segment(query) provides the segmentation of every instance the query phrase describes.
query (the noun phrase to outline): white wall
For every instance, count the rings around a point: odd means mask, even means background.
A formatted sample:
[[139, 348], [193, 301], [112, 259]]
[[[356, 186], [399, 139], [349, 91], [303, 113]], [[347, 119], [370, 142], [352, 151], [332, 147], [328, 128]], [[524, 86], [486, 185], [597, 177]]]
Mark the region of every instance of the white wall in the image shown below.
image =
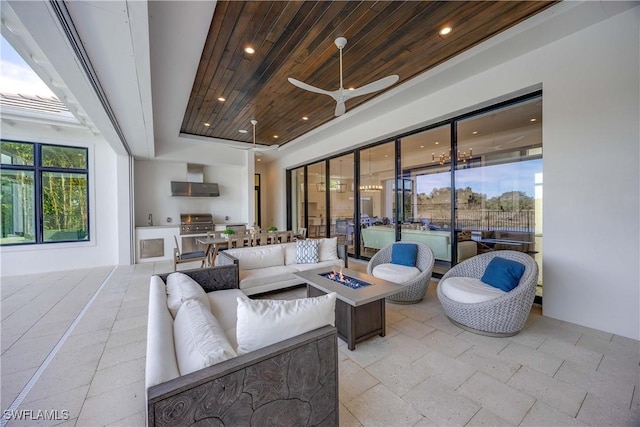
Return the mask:
[[[168, 217], [172, 218], [172, 224], [179, 224], [179, 214], [184, 213], [211, 213], [214, 217], [214, 223], [223, 223], [227, 222], [240, 223], [253, 222], [253, 217], [249, 218], [249, 203], [253, 204], [253, 181], [249, 181], [246, 167], [221, 165], [210, 166], [204, 166], [204, 181], [219, 183], [220, 197], [195, 198], [171, 196], [171, 181], [187, 181], [187, 163], [156, 160], [135, 160], [134, 164], [135, 212], [135, 226], [146, 226], [149, 214], [153, 215], [154, 225], [166, 225]], [[246, 152], [236, 150], [245, 156]], [[230, 220], [224, 220], [227, 215]]]
[[[639, 92], [639, 6], [616, 15], [610, 11], [618, 5], [586, 4], [573, 10], [574, 4], [559, 4], [538, 20], [534, 19], [476, 48], [450, 63], [428, 73], [412, 90], [425, 95], [395, 109], [367, 119], [356, 111], [340, 120], [339, 131], [319, 131], [292, 149], [282, 151], [283, 156], [271, 165], [268, 175], [272, 184], [269, 189], [270, 213], [281, 224], [286, 220], [284, 182], [285, 170], [323, 156], [428, 124], [444, 117], [534, 88], [543, 88], [544, 208], [544, 315], [640, 340], [639, 211]], [[513, 52], [515, 39], [527, 48], [500, 62], [499, 52]], [[546, 40], [556, 29], [565, 33], [556, 41]], [[574, 33], [571, 27], [580, 19], [588, 24]], [[545, 41], [535, 48], [528, 47], [538, 36]], [[389, 106], [395, 103], [391, 94], [382, 100]], [[429, 87], [443, 82], [448, 83], [437, 90]], [[448, 81], [458, 75], [459, 81]]]
[[2, 138], [33, 142], [89, 147], [90, 242], [49, 244], [4, 247], [0, 248], [2, 276], [9, 276], [44, 272], [76, 269], [117, 264], [125, 260], [127, 264], [131, 257], [129, 215], [123, 212], [129, 211], [128, 179], [127, 175], [118, 174], [119, 165], [128, 163], [126, 157], [118, 156], [103, 138], [95, 136], [86, 129], [69, 129], [33, 123], [17, 122], [8, 127], [4, 122], [2, 128]]

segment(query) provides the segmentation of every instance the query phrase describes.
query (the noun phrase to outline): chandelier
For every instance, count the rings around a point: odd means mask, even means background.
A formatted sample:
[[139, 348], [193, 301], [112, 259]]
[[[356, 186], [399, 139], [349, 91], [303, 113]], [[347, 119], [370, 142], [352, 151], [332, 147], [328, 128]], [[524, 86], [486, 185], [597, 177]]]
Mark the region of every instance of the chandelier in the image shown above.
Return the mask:
[[340, 159], [339, 162], [339, 178], [334, 185], [334, 187], [338, 193], [344, 193], [346, 190], [346, 184], [345, 184], [341, 182], [342, 178], [342, 159]]
[[[440, 165], [444, 165], [447, 162], [451, 161], [451, 149], [449, 149], [448, 155], [444, 152], [437, 156], [435, 153], [432, 153], [432, 162], [438, 161]], [[472, 149], [470, 148], [468, 153], [465, 151], [458, 151], [456, 158], [458, 162], [466, 163], [468, 159], [471, 160], [472, 156]]]
[[367, 192], [380, 191], [383, 189], [382, 185], [377, 184], [373, 184], [372, 178], [371, 165], [371, 152], [372, 150], [370, 148], [369, 153], [369, 185], [360, 185], [359, 189], [361, 190], [359, 191]]
[[322, 167], [320, 170], [320, 182], [316, 183], [316, 191], [319, 192], [325, 192], [326, 190], [326, 186], [322, 170]]

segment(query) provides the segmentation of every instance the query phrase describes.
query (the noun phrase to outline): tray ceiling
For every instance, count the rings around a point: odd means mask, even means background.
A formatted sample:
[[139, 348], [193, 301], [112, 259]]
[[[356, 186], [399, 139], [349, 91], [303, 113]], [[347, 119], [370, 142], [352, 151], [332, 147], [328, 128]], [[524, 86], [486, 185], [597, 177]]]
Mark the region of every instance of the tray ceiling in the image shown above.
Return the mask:
[[[201, 57], [181, 127], [181, 133], [249, 143], [253, 142], [251, 119], [258, 119], [256, 143], [266, 145], [282, 145], [310, 131], [334, 118], [335, 101], [325, 95], [305, 91], [290, 84], [286, 78], [291, 77], [327, 90], [339, 89], [339, 52], [334, 43], [335, 37], [344, 36], [349, 41], [343, 51], [344, 88], [359, 87], [392, 74], [400, 75], [400, 80], [387, 91], [549, 7], [554, 1], [497, 1], [493, 2], [457, 1], [341, 1], [335, 2], [317, 1], [218, 1]], [[386, 91], [349, 99], [346, 104], [347, 112]], [[438, 30], [449, 25], [453, 30], [448, 36], [441, 36]], [[256, 50], [253, 54], [246, 53], [245, 48], [250, 46]]]

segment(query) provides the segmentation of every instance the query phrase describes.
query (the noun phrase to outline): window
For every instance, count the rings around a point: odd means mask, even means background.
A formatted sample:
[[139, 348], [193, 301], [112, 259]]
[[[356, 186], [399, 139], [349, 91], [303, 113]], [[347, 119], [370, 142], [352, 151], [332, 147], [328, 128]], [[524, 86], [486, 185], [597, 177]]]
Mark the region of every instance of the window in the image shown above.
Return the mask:
[[62, 242], [89, 241], [88, 200], [88, 152], [86, 148], [62, 146], [2, 140], [0, 144], [1, 170], [1, 214], [2, 234], [0, 238], [0, 245], [12, 245]]

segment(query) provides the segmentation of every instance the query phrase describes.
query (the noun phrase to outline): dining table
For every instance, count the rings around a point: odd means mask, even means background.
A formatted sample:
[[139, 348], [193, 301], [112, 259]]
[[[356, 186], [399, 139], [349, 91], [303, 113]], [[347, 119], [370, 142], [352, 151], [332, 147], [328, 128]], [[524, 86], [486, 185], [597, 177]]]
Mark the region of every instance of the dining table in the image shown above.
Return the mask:
[[214, 266], [216, 256], [220, 248], [224, 248], [228, 247], [229, 243], [228, 238], [224, 237], [202, 237], [197, 239], [197, 243], [201, 244], [206, 246], [206, 252], [205, 252], [208, 256], [208, 266]]

